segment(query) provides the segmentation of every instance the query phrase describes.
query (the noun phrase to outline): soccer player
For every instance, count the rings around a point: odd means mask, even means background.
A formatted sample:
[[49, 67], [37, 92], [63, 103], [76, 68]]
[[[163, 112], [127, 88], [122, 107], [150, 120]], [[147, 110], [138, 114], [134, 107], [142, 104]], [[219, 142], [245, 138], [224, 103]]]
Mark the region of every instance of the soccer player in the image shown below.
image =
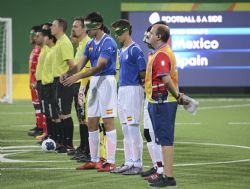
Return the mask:
[[32, 100], [32, 104], [33, 104], [35, 110], [36, 122], [36, 126], [28, 131], [28, 135], [32, 136], [36, 136], [42, 134], [43, 132], [43, 128], [44, 118], [41, 112], [37, 91], [35, 87], [36, 85], [36, 79], [35, 74], [38, 61], [38, 59], [40, 52], [40, 48], [36, 43], [36, 32], [41, 29], [40, 26], [33, 26], [30, 32], [30, 43], [32, 46], [32, 51], [30, 55], [29, 62], [29, 68], [30, 84], [30, 88]]
[[[87, 124], [86, 117], [85, 98], [87, 94], [89, 86], [89, 79], [91, 78], [85, 78], [80, 81], [77, 81], [74, 85], [74, 95], [75, 107], [77, 111], [77, 116], [80, 124], [79, 129], [80, 127], [80, 146], [75, 150], [77, 151], [70, 151], [69, 150], [68, 155], [73, 155], [75, 156], [70, 159], [75, 159], [79, 161], [89, 161], [90, 159], [90, 155], [88, 136], [88, 129]], [[83, 55], [84, 49], [89, 40], [90, 40], [84, 27], [84, 18], [82, 17], [76, 17], [74, 20], [71, 31], [71, 41], [78, 46], [77, 49], [74, 60], [74, 63], [78, 63], [82, 57]], [[84, 72], [90, 68], [90, 62], [88, 62], [86, 66], [82, 69], [82, 72]], [[81, 87], [80, 85], [81, 82]]]
[[[117, 46], [114, 40], [108, 35], [103, 32], [103, 18], [98, 12], [92, 12], [85, 19], [85, 25], [89, 35], [94, 38], [86, 45], [84, 55], [79, 63], [72, 69], [66, 73], [64, 75], [61, 80], [65, 86], [70, 85], [79, 79], [93, 76], [90, 81], [88, 101], [88, 118], [89, 140], [91, 159], [92, 160], [76, 169], [97, 169], [102, 172], [109, 172], [115, 168], [116, 139], [116, 130], [114, 124], [114, 119], [117, 115], [117, 98], [115, 74], [116, 74], [116, 66]], [[99, 148], [100, 141], [99, 134], [99, 120], [102, 116], [105, 127], [106, 136], [107, 161], [104, 163], [100, 161]], [[91, 68], [86, 72], [77, 74], [72, 76], [72, 74], [79, 72], [82, 67], [84, 67], [89, 59], [91, 63]]]
[[54, 51], [56, 54], [56, 60], [52, 65], [52, 69], [54, 80], [56, 95], [58, 106], [58, 110], [61, 121], [57, 123], [57, 129], [59, 130], [60, 142], [60, 147], [56, 150], [60, 153], [66, 153], [68, 149], [73, 149], [73, 121], [71, 115], [71, 109], [73, 98], [74, 93], [73, 86], [69, 87], [67, 86], [63, 86], [59, 81], [60, 76], [66, 72], [69, 68], [73, 67], [74, 63], [73, 59], [74, 57], [74, 53], [73, 46], [70, 40], [65, 33], [67, 29], [67, 22], [63, 19], [54, 19], [51, 28], [52, 35], [56, 36], [57, 41]]
[[142, 80], [144, 80], [146, 67], [146, 64], [143, 53], [138, 44], [134, 42], [131, 36], [132, 32], [132, 27], [127, 20], [122, 19], [114, 22], [112, 26], [119, 42], [123, 45], [120, 51], [120, 68], [118, 96], [118, 113], [124, 137], [124, 149], [125, 163], [119, 168], [114, 171], [116, 173], [120, 173], [124, 175], [134, 175], [142, 173], [142, 164], [143, 142], [140, 130], [141, 112], [142, 107], [143, 103], [144, 94], [144, 90], [142, 86]]
[[56, 142], [58, 143], [56, 129], [56, 123], [60, 122], [60, 121], [57, 110], [56, 109], [56, 102], [54, 98], [54, 90], [53, 83], [54, 79], [52, 71], [52, 64], [55, 62], [56, 56], [55, 52], [54, 54], [54, 49], [56, 41], [56, 37], [51, 34], [51, 30], [49, 28], [44, 34], [44, 41], [46, 45], [48, 48], [46, 56], [44, 61], [44, 65], [42, 71], [42, 78], [41, 83], [42, 81], [41, 90], [41, 101], [43, 113], [45, 114], [46, 118], [47, 127], [47, 131], [48, 137], [52, 139]]
[[[38, 60], [38, 62], [35, 75], [36, 77], [37, 82], [36, 83], [36, 88], [38, 93], [39, 101], [41, 109], [42, 113], [43, 111], [43, 107], [41, 101], [41, 97], [42, 91], [41, 87], [42, 83], [41, 84], [42, 76], [42, 72], [45, 60], [45, 58], [49, 48], [48, 47], [45, 43], [44, 38], [46, 31], [47, 30], [40, 29], [36, 34], [36, 44], [41, 48]], [[47, 133], [46, 119], [44, 115], [43, 114], [44, 118], [43, 133], [43, 134], [39, 136], [35, 137], [40, 141], [41, 141], [46, 137]]]
[[178, 73], [175, 56], [167, 43], [170, 35], [169, 27], [163, 24], [154, 24], [149, 33], [149, 43], [152, 47], [155, 50], [153, 54], [149, 56], [146, 73], [145, 82], [145, 86], [146, 96], [149, 102], [148, 107], [149, 114], [153, 125], [156, 141], [156, 142], [162, 146], [162, 153], [164, 164], [164, 173], [156, 179], [150, 182], [150, 186], [155, 187], [176, 186], [176, 182], [173, 176], [173, 164], [174, 150], [173, 146], [174, 140], [174, 129], [177, 106], [177, 102], [181, 104], [185, 103], [183, 98], [183, 94], [179, 93], [178, 86]]

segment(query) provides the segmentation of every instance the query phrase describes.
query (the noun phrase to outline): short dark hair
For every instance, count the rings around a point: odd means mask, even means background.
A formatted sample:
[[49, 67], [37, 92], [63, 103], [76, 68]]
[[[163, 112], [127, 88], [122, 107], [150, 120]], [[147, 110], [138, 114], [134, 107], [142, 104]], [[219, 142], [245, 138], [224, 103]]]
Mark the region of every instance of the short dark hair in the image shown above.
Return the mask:
[[85, 20], [87, 20], [93, 23], [94, 22], [101, 23], [101, 25], [100, 29], [103, 30], [104, 25], [103, 24], [103, 20], [104, 22], [103, 17], [99, 12], [93, 12], [89, 14], [85, 17]]
[[47, 26], [50, 28], [52, 25], [52, 23], [48, 22], [44, 23], [40, 26], [42, 27], [46, 25]]
[[59, 26], [63, 28], [63, 32], [66, 32], [67, 28], [67, 24], [66, 20], [62, 19], [63, 18], [59, 18], [54, 20], [58, 21]]
[[57, 40], [55, 36], [53, 34], [52, 36], [51, 29], [46, 30], [42, 29], [44, 30], [41, 30], [43, 36], [48, 36], [48, 38], [53, 40], [53, 41], [55, 44]]
[[34, 26], [30, 29], [34, 31], [34, 33], [39, 32], [37, 31], [41, 30], [41, 26]]
[[118, 27], [127, 28], [129, 29], [129, 35], [133, 34], [132, 33], [132, 26], [129, 22], [129, 21], [125, 19], [121, 19], [119, 20], [114, 22], [110, 25], [114, 28], [120, 28]]
[[80, 21], [81, 23], [82, 28], [84, 28], [84, 22], [85, 18], [83, 17], [76, 17], [75, 16], [74, 21]]
[[164, 25], [165, 26], [161, 26], [161, 25], [157, 28], [156, 33], [156, 35], [161, 36], [161, 40], [164, 42], [167, 42], [170, 36], [170, 32], [169, 27]]

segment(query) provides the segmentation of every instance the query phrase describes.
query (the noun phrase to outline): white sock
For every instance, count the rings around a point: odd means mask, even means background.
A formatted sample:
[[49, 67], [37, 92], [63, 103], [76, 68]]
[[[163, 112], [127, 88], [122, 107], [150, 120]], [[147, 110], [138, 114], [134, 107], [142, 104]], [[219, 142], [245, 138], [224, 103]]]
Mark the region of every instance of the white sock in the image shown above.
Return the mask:
[[147, 145], [148, 151], [150, 155], [152, 162], [153, 165], [155, 166], [156, 163], [154, 151], [154, 144], [151, 140], [151, 142], [147, 142]]
[[151, 141], [153, 146], [154, 162], [163, 162], [162, 159], [162, 154], [161, 145], [156, 144], [155, 141], [155, 135], [153, 131], [149, 131], [150, 136], [152, 141]]
[[143, 144], [143, 140], [141, 134], [139, 125], [128, 125], [128, 128], [130, 136], [132, 143], [132, 150], [134, 166], [137, 167], [142, 167], [142, 160]]
[[157, 173], [159, 174], [163, 174], [163, 167], [158, 167], [157, 165]]
[[99, 162], [100, 160], [100, 149], [99, 151], [100, 139], [99, 130], [91, 132], [89, 132], [89, 145], [90, 149], [91, 161], [94, 162]]
[[107, 158], [107, 162], [113, 164], [115, 163], [116, 148], [117, 142], [117, 138], [116, 131], [114, 128], [114, 130], [107, 132], [106, 130], [106, 148]]
[[122, 124], [122, 128], [124, 137], [123, 141], [124, 145], [124, 151], [125, 165], [131, 166], [133, 165], [132, 154], [132, 144], [129, 133], [128, 128], [129, 127], [125, 124]]
[[156, 162], [161, 162], [159, 161], [163, 162], [162, 155], [162, 150], [161, 145], [159, 145], [155, 143], [154, 144], [154, 149], [153, 147], [154, 151], [155, 159]]

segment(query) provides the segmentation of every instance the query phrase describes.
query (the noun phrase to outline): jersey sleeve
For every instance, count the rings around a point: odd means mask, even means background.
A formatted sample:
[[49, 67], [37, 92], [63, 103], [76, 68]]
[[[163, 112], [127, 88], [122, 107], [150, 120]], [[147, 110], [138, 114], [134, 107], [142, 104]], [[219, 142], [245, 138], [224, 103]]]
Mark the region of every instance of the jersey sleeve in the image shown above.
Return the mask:
[[169, 74], [171, 69], [171, 63], [169, 58], [167, 54], [162, 52], [160, 52], [160, 54], [159, 52], [155, 58], [153, 65], [154, 65], [154, 68], [156, 72], [156, 76], [159, 77], [165, 76]]
[[[89, 53], [90, 49], [91, 39], [86, 45], [83, 52], [83, 55], [89, 58], [89, 55], [90, 51]], [[93, 50], [93, 49], [92, 48], [92, 50]]]
[[61, 45], [61, 50], [63, 61], [69, 60], [73, 60], [74, 58], [74, 50], [72, 45], [69, 41], [69, 43], [63, 43], [62, 47]]
[[144, 55], [141, 49], [137, 47], [134, 47], [132, 50], [132, 55], [133, 61], [137, 63], [139, 67], [139, 71], [141, 72], [146, 70], [146, 63]]
[[107, 39], [103, 44], [102, 49], [101, 47], [100, 57], [104, 58], [108, 60], [110, 59], [113, 54], [117, 51], [116, 45], [114, 43], [111, 39]]

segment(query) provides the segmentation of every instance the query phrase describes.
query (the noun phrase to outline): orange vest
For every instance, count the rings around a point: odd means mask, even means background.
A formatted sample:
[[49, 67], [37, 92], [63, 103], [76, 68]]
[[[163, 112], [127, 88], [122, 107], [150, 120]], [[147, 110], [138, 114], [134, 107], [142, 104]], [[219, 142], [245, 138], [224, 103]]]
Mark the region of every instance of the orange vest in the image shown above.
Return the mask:
[[[152, 86], [152, 73], [153, 63], [155, 59], [156, 56], [161, 52], [165, 53], [169, 58], [171, 63], [171, 68], [170, 75], [174, 85], [178, 91], [178, 70], [176, 60], [174, 54], [171, 49], [169, 45], [166, 45], [159, 49], [153, 54], [149, 56], [148, 61], [145, 79], [145, 88], [146, 96], [149, 102], [154, 103], [158, 103], [158, 101], [157, 101], [152, 98], [152, 94], [153, 90], [152, 90], [154, 86]], [[168, 94], [168, 96], [166, 100], [163, 101], [164, 103], [177, 101], [176, 100], [169, 91]]]

